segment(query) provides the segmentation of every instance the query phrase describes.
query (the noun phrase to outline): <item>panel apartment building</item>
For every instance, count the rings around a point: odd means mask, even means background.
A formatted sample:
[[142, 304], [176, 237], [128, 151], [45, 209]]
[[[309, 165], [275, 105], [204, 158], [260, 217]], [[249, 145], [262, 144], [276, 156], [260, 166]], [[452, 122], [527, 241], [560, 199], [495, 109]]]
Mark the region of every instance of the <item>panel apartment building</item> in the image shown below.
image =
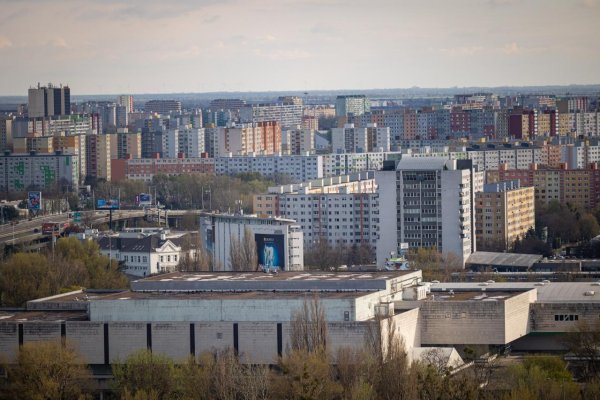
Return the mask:
[[518, 180], [484, 184], [484, 190], [475, 194], [476, 200], [475, 210], [477, 250], [482, 251], [509, 251], [517, 238], [524, 238], [529, 230], [535, 227], [535, 200], [533, 187], [521, 187]]
[[[475, 225], [475, 193], [483, 190], [484, 173], [474, 170], [471, 160], [453, 160], [435, 157], [423, 158], [404, 157], [397, 163], [395, 180], [396, 208], [394, 213], [387, 207], [381, 216], [382, 224], [380, 236], [397, 238], [397, 249], [405, 242], [410, 248], [433, 247], [446, 254], [454, 253], [464, 264], [471, 253], [476, 250]], [[386, 185], [386, 191], [390, 192], [389, 185]], [[390, 194], [385, 194], [389, 202]], [[379, 194], [383, 198], [385, 193]]]
[[332, 246], [341, 245], [347, 246], [355, 244], [368, 243], [375, 249], [379, 238], [379, 208], [377, 186], [373, 171], [349, 175], [320, 179], [297, 184], [270, 187], [267, 194], [255, 195], [253, 199], [253, 211], [259, 215], [267, 216], [279, 216], [295, 220], [304, 233], [304, 244], [309, 247], [324, 239]]
[[44, 189], [53, 187], [58, 189], [78, 191], [80, 179], [78, 157], [70, 154], [63, 154], [59, 152], [52, 154], [33, 154], [29, 155], [19, 154], [12, 154], [5, 152], [0, 158], [0, 190], [5, 191], [25, 191], [31, 188]]

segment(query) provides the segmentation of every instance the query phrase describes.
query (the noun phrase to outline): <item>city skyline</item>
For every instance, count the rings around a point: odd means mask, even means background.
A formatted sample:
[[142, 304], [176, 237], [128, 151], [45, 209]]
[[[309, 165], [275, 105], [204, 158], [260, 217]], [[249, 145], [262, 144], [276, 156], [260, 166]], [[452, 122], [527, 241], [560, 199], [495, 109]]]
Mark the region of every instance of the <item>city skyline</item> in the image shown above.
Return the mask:
[[597, 83], [595, 72], [600, 66], [600, 58], [595, 41], [596, 21], [600, 15], [600, 0], [561, 1], [461, 0], [450, 3], [434, 0], [423, 2], [308, 0], [270, 1], [184, 1], [168, 4], [156, 0], [125, 2], [121, 1], [43, 0], [22, 1], [0, 0], [0, 72], [0, 93], [4, 95], [22, 95], [25, 88], [47, 82], [68, 84], [81, 94], [313, 90], [427, 87], [448, 87], [592, 84]]

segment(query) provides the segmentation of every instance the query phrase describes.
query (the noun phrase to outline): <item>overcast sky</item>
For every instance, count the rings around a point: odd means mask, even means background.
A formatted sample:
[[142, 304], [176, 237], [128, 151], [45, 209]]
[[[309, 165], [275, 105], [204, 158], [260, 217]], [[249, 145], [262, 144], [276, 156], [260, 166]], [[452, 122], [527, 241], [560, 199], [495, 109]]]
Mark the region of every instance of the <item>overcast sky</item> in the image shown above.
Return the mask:
[[567, 84], [600, 83], [600, 0], [215, 0], [0, 0], [0, 95], [25, 95], [28, 87], [38, 82], [69, 83], [73, 95], [86, 94], [342, 89]]

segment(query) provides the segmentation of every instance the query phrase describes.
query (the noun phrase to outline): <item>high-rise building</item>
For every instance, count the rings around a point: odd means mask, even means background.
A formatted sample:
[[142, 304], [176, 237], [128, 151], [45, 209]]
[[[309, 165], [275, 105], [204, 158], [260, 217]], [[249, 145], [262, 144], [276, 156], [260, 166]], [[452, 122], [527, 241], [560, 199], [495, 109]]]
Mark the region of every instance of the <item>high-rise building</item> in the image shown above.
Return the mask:
[[483, 173], [474, 171], [471, 160], [451, 160], [437, 157], [421, 158], [403, 157], [398, 163], [396, 170], [396, 202], [397, 206], [395, 218], [383, 211], [379, 218], [397, 222], [397, 240], [398, 248], [405, 243], [411, 248], [430, 247], [446, 254], [452, 253], [464, 264], [470, 254], [475, 251], [475, 226], [474, 193], [483, 190]]
[[517, 238], [524, 238], [528, 231], [535, 227], [535, 200], [533, 187], [521, 187], [518, 180], [484, 184], [484, 190], [475, 194], [476, 226], [477, 249], [481, 251], [509, 251]]
[[162, 153], [164, 158], [176, 158], [181, 153], [190, 158], [194, 158], [201, 157], [205, 150], [205, 132], [204, 128], [193, 128], [190, 124], [176, 129], [170, 129], [162, 134]]
[[339, 117], [345, 117], [350, 114], [357, 115], [361, 115], [365, 113], [370, 111], [370, 100], [364, 95], [341, 95], [336, 98], [335, 106], [336, 116]]
[[110, 142], [116, 135], [88, 135], [86, 138], [86, 147], [87, 175], [99, 179], [103, 179], [107, 181], [111, 181], [111, 144]]
[[31, 118], [36, 118], [52, 116], [67, 115], [71, 114], [70, 88], [67, 86], [54, 87], [51, 83], [46, 87], [42, 87], [38, 84], [37, 88], [30, 88], [28, 92], [28, 116]]
[[172, 112], [180, 113], [182, 109], [181, 102], [174, 100], [151, 100], [146, 102], [143, 109], [147, 112], [162, 114], [168, 114]]
[[258, 154], [264, 155], [277, 154], [281, 152], [281, 127], [276, 121], [266, 121], [253, 124], [247, 124], [239, 126], [227, 128], [219, 128], [214, 132], [218, 137], [212, 141], [213, 152], [215, 156], [226, 156], [229, 154], [239, 155]]
[[0, 117], [0, 151], [8, 150], [12, 150], [13, 142], [13, 136], [12, 129], [13, 117]]
[[240, 122], [245, 123], [255, 123], [277, 121], [280, 126], [286, 128], [295, 128], [302, 125], [303, 107], [301, 104], [296, 104], [291, 102], [289, 103], [257, 104], [244, 106], [239, 111]]
[[126, 109], [126, 113], [132, 113], [134, 110], [134, 101], [133, 96], [129, 95], [121, 95], [117, 97], [117, 101], [116, 101], [119, 106], [124, 106]]

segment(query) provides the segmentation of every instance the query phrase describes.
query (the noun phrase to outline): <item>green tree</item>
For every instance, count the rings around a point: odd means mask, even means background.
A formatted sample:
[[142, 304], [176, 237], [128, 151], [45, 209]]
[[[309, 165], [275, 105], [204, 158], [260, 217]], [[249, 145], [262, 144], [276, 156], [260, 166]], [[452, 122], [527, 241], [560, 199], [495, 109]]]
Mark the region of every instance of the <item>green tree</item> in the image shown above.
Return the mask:
[[146, 350], [142, 350], [132, 354], [121, 363], [117, 363], [113, 364], [113, 372], [115, 388], [123, 393], [135, 396], [138, 392], [140, 396], [154, 396], [158, 399], [170, 399], [176, 394], [177, 381], [176, 369], [172, 360], [166, 357], [154, 354]]
[[16, 253], [7, 260], [0, 264], [0, 291], [3, 306], [18, 307], [23, 305], [26, 301], [51, 295], [52, 293], [49, 282], [47, 278], [49, 269], [47, 259], [42, 255], [35, 253]]
[[39, 342], [35, 343], [26, 343], [20, 348], [15, 364], [7, 364], [3, 366], [7, 374], [7, 383], [0, 388], [0, 397], [6, 399], [24, 400], [39, 399], [55, 400], [86, 399], [92, 391], [92, 376], [84, 361], [78, 353], [68, 344], [64, 347], [58, 342]]

